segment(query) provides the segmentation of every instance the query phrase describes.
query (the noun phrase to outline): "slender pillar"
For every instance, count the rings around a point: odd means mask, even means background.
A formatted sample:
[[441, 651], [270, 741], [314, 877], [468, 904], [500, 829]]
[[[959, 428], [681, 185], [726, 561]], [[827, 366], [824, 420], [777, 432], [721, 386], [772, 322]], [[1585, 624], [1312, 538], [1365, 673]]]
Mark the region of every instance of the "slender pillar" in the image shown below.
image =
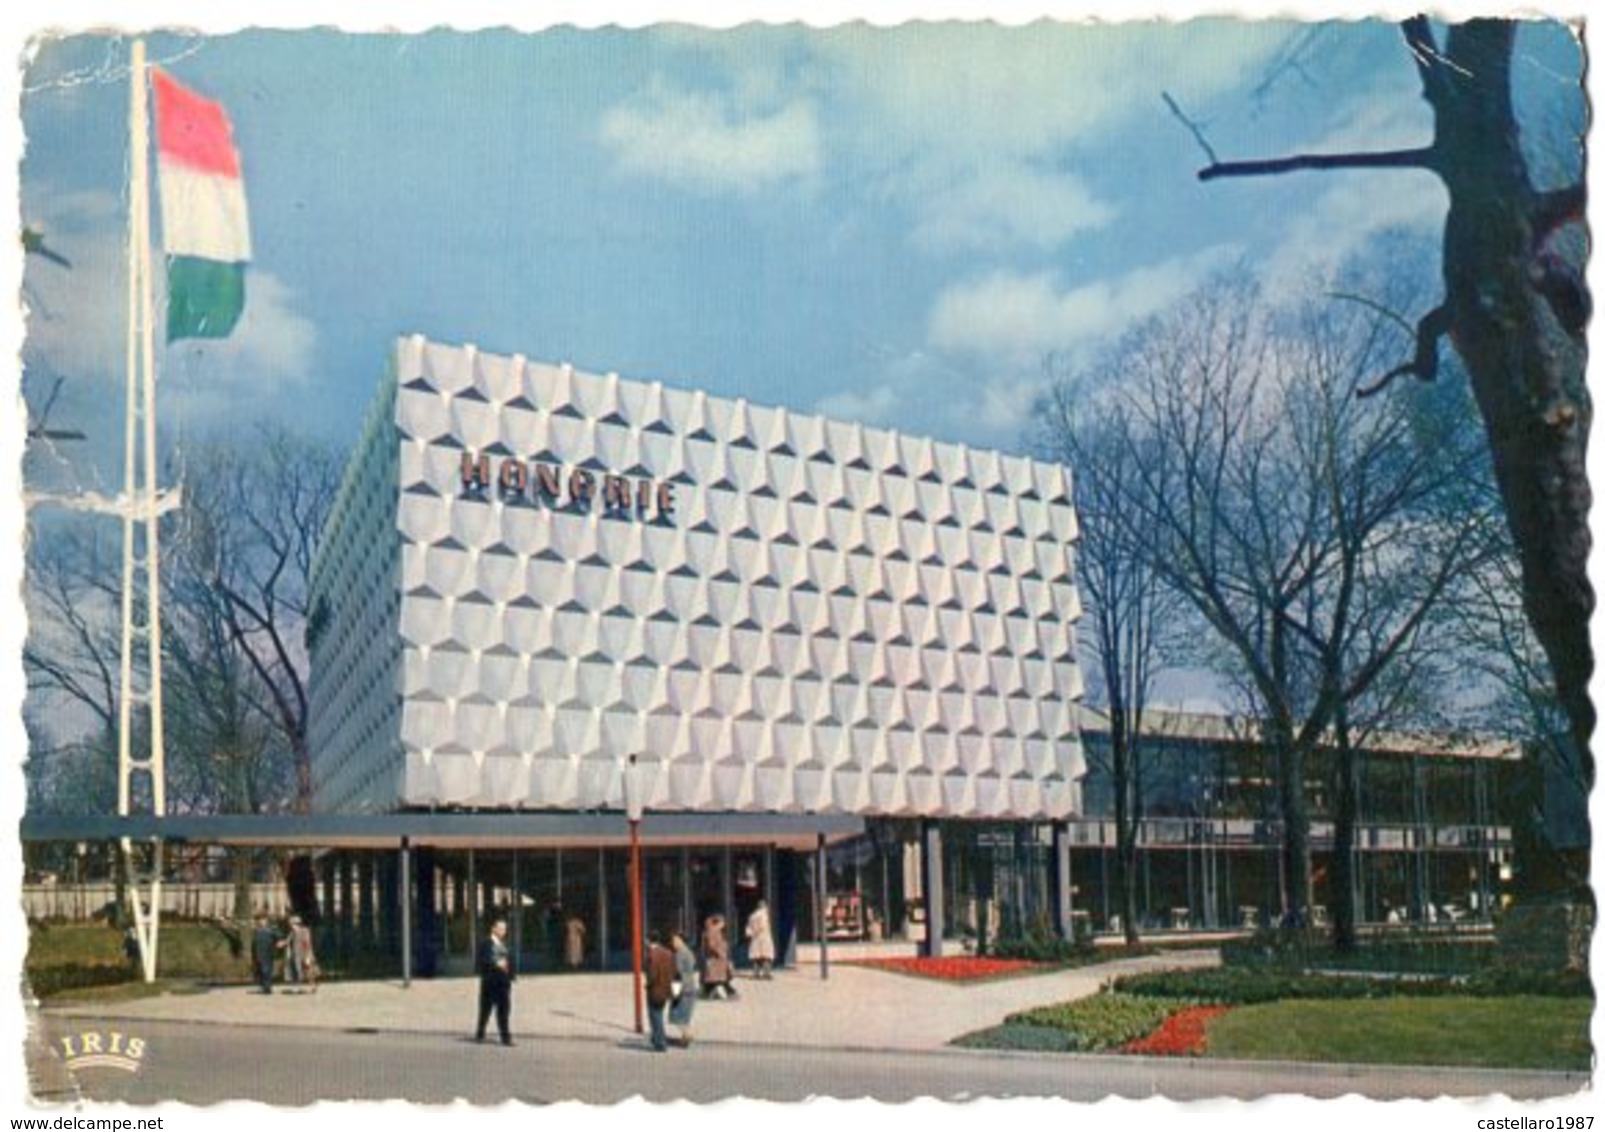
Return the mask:
[[355, 865], [349, 850], [340, 850], [337, 864], [339, 889], [338, 936], [339, 951], [343, 959], [349, 959], [351, 952], [351, 945], [353, 925], [354, 891], [354, 871]]
[[610, 927], [608, 913], [609, 890], [608, 886], [606, 850], [600, 847], [597, 851], [597, 873], [598, 877], [596, 918], [598, 939], [598, 969], [607, 970], [610, 945]]
[[358, 935], [361, 946], [365, 948], [371, 946], [375, 938], [375, 875], [374, 861], [371, 853], [364, 853], [357, 862], [358, 902]]
[[928, 957], [939, 957], [942, 953], [942, 938], [944, 930], [944, 911], [945, 897], [943, 883], [941, 826], [935, 819], [924, 819], [921, 828], [921, 877], [924, 900], [926, 938], [921, 947], [921, 954]]
[[325, 924], [329, 923], [335, 915], [336, 901], [334, 857], [330, 854], [325, 854], [318, 862], [318, 869], [321, 874], [322, 888], [321, 906], [319, 912], [320, 923]]
[[719, 858], [721, 875], [721, 901], [726, 922], [727, 945], [731, 948], [733, 965], [736, 941], [740, 939], [740, 926], [736, 921], [737, 912], [734, 901], [733, 869], [732, 850], [728, 845], [721, 849]]
[[471, 846], [467, 851], [467, 879], [466, 884], [469, 933], [468, 952], [471, 960], [476, 955], [479, 944], [479, 891], [476, 875], [476, 858], [475, 851]]
[[522, 937], [523, 901], [519, 878], [520, 851], [516, 848], [512, 849], [511, 880], [512, 891], [511, 895], [510, 924], [511, 949], [513, 958], [511, 966], [516, 973], [522, 953]]
[[642, 867], [640, 843], [640, 819], [631, 819], [629, 823], [630, 839], [630, 876], [632, 975], [634, 1007], [634, 1027], [637, 1034], [644, 1033], [642, 950]]
[[416, 974], [422, 978], [432, 978], [437, 974], [441, 932], [439, 873], [436, 864], [434, 847], [425, 846], [414, 850], [413, 870], [417, 913], [417, 954], [415, 962]]
[[398, 857], [399, 879], [397, 898], [400, 914], [402, 981], [404, 987], [410, 987], [412, 972], [412, 917], [411, 850], [408, 838], [403, 836]]
[[1053, 862], [1052, 880], [1053, 920], [1061, 939], [1070, 941], [1074, 939], [1072, 866], [1070, 848], [1069, 825], [1064, 821], [1054, 821], [1051, 826]]
[[[778, 903], [774, 872], [775, 864], [775, 852], [774, 845], [765, 845], [763, 859], [763, 878], [762, 891], [766, 902], [771, 912], [771, 922], [773, 927], [778, 927]], [[777, 956], [783, 957], [783, 947], [777, 947]], [[777, 961], [776, 966], [784, 966], [784, 961]]]
[[815, 860], [815, 920], [820, 956], [820, 972], [822, 980], [828, 979], [829, 971], [828, 936], [826, 921], [826, 890], [828, 879], [828, 870], [825, 846], [825, 836], [822, 832], [817, 835], [817, 846]]
[[678, 868], [680, 879], [679, 909], [677, 919], [679, 929], [689, 941], [692, 937], [692, 922], [694, 915], [692, 894], [690, 846], [682, 846], [678, 858]]

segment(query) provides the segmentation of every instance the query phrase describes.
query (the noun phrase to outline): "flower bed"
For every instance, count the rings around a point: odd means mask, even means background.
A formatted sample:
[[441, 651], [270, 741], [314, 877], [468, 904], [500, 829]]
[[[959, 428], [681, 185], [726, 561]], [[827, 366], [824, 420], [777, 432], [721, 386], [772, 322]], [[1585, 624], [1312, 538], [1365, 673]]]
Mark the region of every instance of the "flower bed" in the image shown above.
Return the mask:
[[947, 981], [964, 982], [983, 980], [1041, 970], [1051, 965], [1026, 960], [968, 956], [942, 956], [938, 957], [906, 957], [854, 960], [852, 965], [893, 971], [899, 973]]
[[1207, 1023], [1231, 1008], [1223, 1006], [1196, 1006], [1183, 1009], [1170, 1015], [1150, 1035], [1127, 1043], [1121, 1047], [1121, 1053], [1166, 1056], [1199, 1056], [1205, 1051]]

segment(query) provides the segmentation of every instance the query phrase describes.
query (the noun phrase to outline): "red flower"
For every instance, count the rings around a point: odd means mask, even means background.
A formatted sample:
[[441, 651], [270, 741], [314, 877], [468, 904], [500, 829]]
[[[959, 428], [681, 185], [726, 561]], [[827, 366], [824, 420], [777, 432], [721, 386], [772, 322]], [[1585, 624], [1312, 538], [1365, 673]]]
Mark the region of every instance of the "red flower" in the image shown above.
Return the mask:
[[1155, 1031], [1146, 1037], [1128, 1042], [1119, 1052], [1165, 1056], [1198, 1056], [1204, 1052], [1206, 1045], [1206, 1027], [1208, 1022], [1226, 1012], [1230, 1008], [1223, 1006], [1204, 1006], [1186, 1008], [1170, 1015]]
[[969, 956], [938, 957], [907, 957], [859, 960], [854, 965], [890, 970], [901, 973], [950, 981], [970, 981], [1033, 970], [1044, 965], [1027, 960], [990, 958]]

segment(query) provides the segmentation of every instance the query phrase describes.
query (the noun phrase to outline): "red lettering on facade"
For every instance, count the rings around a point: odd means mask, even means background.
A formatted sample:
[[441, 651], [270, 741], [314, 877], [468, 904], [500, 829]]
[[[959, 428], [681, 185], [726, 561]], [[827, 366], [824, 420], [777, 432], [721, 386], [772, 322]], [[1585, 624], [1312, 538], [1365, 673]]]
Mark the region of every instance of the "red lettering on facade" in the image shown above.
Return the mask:
[[541, 464], [535, 466], [536, 481], [540, 491], [543, 495], [552, 500], [556, 500], [561, 495], [561, 469], [556, 466]]
[[464, 451], [461, 460], [461, 483], [464, 490], [481, 491], [490, 486], [490, 462], [488, 456], [481, 455], [476, 459], [469, 451]]

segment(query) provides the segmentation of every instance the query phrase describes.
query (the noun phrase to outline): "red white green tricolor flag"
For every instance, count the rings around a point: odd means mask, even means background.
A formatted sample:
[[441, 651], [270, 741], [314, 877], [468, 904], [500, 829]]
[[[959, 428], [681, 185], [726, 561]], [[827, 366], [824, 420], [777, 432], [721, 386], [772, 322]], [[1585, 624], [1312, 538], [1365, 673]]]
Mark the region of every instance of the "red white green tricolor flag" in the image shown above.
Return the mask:
[[157, 149], [157, 166], [164, 248], [168, 263], [167, 339], [226, 337], [235, 327], [244, 305], [245, 267], [251, 254], [245, 196], [230, 124], [221, 106], [183, 87], [159, 68], [152, 68]]

